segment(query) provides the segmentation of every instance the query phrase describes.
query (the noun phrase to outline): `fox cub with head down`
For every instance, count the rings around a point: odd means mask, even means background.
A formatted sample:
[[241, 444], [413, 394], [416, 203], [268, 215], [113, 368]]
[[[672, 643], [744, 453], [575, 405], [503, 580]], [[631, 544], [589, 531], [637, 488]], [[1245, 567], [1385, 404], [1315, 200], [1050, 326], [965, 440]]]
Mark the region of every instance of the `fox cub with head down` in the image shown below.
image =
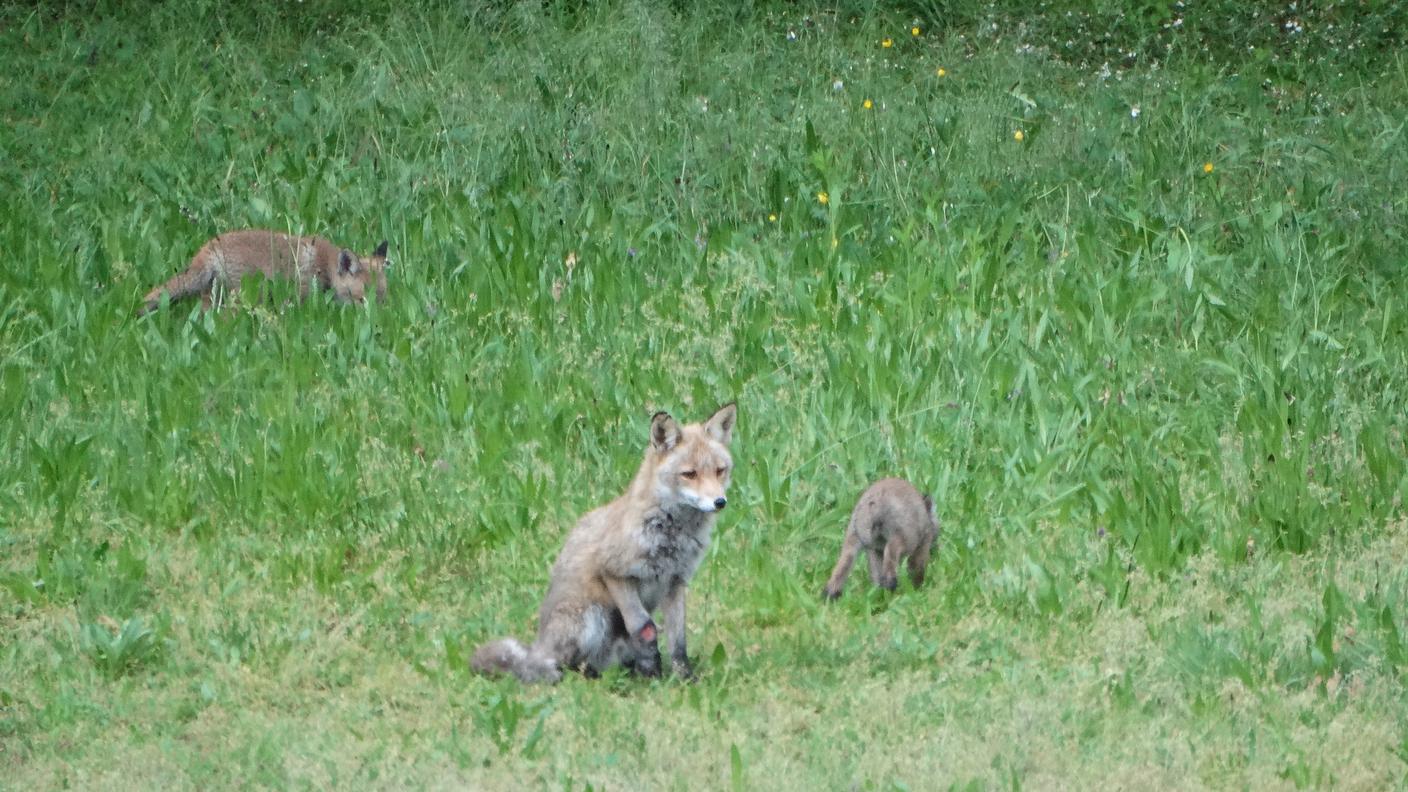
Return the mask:
[[206, 309], [212, 305], [212, 291], [218, 285], [226, 289], [237, 287], [246, 275], [255, 274], [272, 279], [288, 279], [298, 284], [300, 299], [305, 298], [313, 287], [329, 291], [342, 303], [362, 303], [373, 282], [378, 301], [385, 300], [387, 287], [385, 274], [388, 243], [383, 240], [370, 257], [363, 257], [318, 236], [298, 237], [267, 230], [252, 229], [229, 232], [209, 240], [194, 256], [187, 269], [149, 292], [138, 312], [139, 316], [158, 310], [164, 293], [172, 303], [199, 294]]
[[867, 553], [871, 580], [876, 585], [891, 591], [897, 587], [898, 563], [906, 556], [911, 583], [916, 587], [922, 585], [926, 568], [939, 528], [932, 499], [904, 479], [888, 478], [876, 482], [863, 492], [851, 515], [840, 556], [824, 591], [825, 598], [832, 599], [839, 597], [858, 554], [863, 550]]
[[735, 404], [723, 406], [702, 424], [680, 425], [664, 411], [653, 416], [644, 458], [626, 493], [586, 514], [569, 534], [551, 571], [548, 591], [539, 611], [537, 639], [528, 647], [508, 637], [479, 648], [470, 664], [480, 674], [512, 673], [525, 683], [560, 681], [564, 670], [579, 670], [591, 677], [618, 663], [639, 676], [659, 676], [662, 668], [653, 613], [659, 608], [663, 614], [674, 675], [692, 679], [693, 673], [686, 650], [685, 591], [704, 555], [718, 512], [724, 508], [733, 464], [729, 449], [736, 416]]

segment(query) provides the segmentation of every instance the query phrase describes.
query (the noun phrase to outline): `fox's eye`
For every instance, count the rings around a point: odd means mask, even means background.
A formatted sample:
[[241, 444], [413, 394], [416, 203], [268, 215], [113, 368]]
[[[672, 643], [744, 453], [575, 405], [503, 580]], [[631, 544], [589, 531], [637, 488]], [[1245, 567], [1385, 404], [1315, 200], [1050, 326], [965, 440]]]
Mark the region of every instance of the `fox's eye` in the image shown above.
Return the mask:
[[695, 479], [697, 476], [697, 472], [693, 470], [688, 470], [681, 473], [682, 477], [688, 479]]
[[725, 475], [727, 471], [725, 467], [721, 467], [717, 469], [717, 476], [721, 478]]

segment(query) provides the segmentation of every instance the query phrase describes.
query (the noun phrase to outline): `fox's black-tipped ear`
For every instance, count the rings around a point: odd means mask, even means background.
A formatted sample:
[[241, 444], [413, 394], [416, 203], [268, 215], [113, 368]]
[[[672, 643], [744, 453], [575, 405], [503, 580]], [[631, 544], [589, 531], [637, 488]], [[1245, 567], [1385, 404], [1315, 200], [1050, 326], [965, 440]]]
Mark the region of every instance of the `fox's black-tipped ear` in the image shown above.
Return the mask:
[[338, 266], [341, 273], [345, 275], [354, 275], [358, 272], [359, 266], [357, 260], [345, 249], [340, 252]]
[[725, 445], [730, 444], [732, 432], [736, 422], [736, 403], [730, 402], [718, 410], [714, 415], [709, 418], [704, 427], [708, 435], [715, 440]]
[[682, 432], [676, 420], [665, 411], [655, 413], [652, 419], [650, 438], [652, 446], [658, 451], [666, 452], [674, 448], [682, 438]]
[[374, 257], [385, 258], [388, 251], [388, 240], [382, 240], [374, 253]]

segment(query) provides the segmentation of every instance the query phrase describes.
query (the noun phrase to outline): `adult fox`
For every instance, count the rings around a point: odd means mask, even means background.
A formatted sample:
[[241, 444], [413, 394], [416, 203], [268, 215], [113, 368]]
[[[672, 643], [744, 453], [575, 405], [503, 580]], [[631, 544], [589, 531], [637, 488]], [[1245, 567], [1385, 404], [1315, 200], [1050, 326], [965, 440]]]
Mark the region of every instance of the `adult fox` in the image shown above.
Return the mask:
[[332, 292], [339, 302], [360, 304], [374, 278], [377, 300], [385, 300], [387, 287], [385, 271], [388, 242], [382, 241], [371, 256], [364, 258], [321, 237], [298, 237], [263, 229], [246, 229], [221, 234], [210, 240], [199, 250], [185, 270], [149, 292], [138, 312], [139, 317], [160, 308], [163, 293], [173, 302], [199, 294], [206, 309], [212, 305], [212, 290], [218, 284], [226, 288], [238, 287], [245, 275], [258, 274], [268, 278], [290, 279], [299, 284], [300, 297], [305, 298], [313, 286]]
[[510, 672], [526, 683], [560, 681], [564, 669], [578, 669], [592, 677], [618, 662], [642, 677], [661, 674], [661, 661], [652, 613], [659, 607], [664, 615], [673, 674], [690, 679], [694, 675], [686, 652], [685, 590], [703, 557], [718, 512], [726, 506], [726, 492], [733, 464], [729, 449], [737, 408], [730, 402], [703, 423], [681, 426], [666, 412], [654, 414], [644, 459], [625, 494], [585, 515], [571, 531], [553, 567], [548, 592], [540, 609], [537, 639], [528, 647], [508, 637], [482, 646], [471, 659], [471, 668], [483, 674]]

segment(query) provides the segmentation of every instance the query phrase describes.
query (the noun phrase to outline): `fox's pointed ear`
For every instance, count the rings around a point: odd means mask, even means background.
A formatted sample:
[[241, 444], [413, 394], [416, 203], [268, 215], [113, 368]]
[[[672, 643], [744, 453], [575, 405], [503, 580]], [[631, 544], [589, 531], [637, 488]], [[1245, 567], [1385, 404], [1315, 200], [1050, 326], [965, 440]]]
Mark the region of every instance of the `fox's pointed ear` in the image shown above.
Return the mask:
[[725, 445], [729, 445], [736, 418], [736, 404], [731, 402], [718, 410], [714, 415], [709, 418], [704, 427], [708, 435], [715, 440]]
[[359, 265], [356, 259], [345, 249], [340, 252], [338, 266], [341, 273], [345, 275], [356, 275], [359, 269]]
[[385, 258], [388, 252], [388, 240], [382, 240], [372, 256], [380, 258]]
[[666, 412], [661, 411], [655, 414], [652, 419], [651, 430], [650, 434], [652, 447], [659, 451], [666, 452], [674, 448], [682, 438], [682, 433], [677, 421]]

